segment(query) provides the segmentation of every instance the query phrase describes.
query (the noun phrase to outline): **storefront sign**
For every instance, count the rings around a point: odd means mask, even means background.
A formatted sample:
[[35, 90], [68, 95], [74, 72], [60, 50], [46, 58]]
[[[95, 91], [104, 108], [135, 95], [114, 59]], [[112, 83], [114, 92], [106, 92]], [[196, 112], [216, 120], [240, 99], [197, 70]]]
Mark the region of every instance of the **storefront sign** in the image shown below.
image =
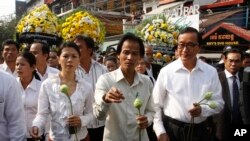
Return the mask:
[[208, 36], [204, 39], [203, 40], [205, 46], [226, 46], [230, 45], [231, 46], [235, 46], [245, 44], [247, 43], [247, 41], [233, 33], [230, 32], [222, 28], [219, 29], [213, 33]]
[[233, 45], [239, 45], [239, 42], [237, 41], [235, 41], [235, 35], [231, 33], [232, 34], [218, 34], [217, 32], [209, 36], [210, 41], [205, 43], [207, 44], [205, 45], [211, 46], [215, 46], [220, 45], [218, 46]]
[[173, 18], [178, 17], [183, 17], [191, 15], [198, 15], [200, 14], [199, 10], [200, 6], [198, 5], [193, 5], [189, 7], [187, 7], [182, 4], [182, 5], [179, 6], [179, 7], [172, 9], [166, 9], [164, 10], [164, 14], [168, 15]]

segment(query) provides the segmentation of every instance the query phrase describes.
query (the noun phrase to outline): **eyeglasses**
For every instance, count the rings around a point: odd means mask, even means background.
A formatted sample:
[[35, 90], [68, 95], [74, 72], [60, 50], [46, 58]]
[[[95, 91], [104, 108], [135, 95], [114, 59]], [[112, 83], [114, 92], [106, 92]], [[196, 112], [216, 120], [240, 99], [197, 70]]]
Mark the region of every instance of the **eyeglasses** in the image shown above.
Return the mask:
[[177, 47], [179, 48], [177, 49], [183, 50], [186, 46], [187, 49], [191, 49], [200, 44], [196, 43], [189, 43], [183, 44], [185, 43], [179, 43]]

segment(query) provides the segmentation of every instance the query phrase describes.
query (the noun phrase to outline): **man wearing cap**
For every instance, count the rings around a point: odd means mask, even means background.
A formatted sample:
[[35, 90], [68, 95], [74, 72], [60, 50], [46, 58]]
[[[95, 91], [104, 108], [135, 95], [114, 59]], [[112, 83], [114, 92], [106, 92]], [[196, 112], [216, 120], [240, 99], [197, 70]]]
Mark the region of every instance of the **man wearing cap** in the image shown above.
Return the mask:
[[222, 87], [222, 95], [225, 102], [225, 104], [223, 110], [218, 114], [214, 116], [214, 120], [216, 131], [216, 137], [217, 137], [219, 141], [226, 141], [230, 140], [230, 126], [235, 125], [241, 125], [242, 123], [242, 119], [239, 107], [240, 107], [239, 102], [239, 91], [240, 83], [242, 79], [242, 74], [240, 71], [242, 63], [242, 61], [244, 58], [243, 54], [239, 49], [230, 47], [223, 51], [224, 59], [224, 64], [225, 68], [224, 71], [219, 72], [219, 77]]

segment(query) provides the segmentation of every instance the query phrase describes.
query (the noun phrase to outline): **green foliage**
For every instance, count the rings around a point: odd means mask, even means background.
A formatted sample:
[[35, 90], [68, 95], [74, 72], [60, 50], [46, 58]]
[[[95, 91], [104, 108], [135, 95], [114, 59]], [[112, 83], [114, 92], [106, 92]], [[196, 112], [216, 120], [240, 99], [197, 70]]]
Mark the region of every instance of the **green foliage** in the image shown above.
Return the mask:
[[15, 27], [17, 23], [16, 18], [11, 16], [7, 19], [7, 18], [4, 20], [5, 19], [1, 20], [0, 21], [0, 43], [2, 44], [3, 41], [7, 39], [15, 39]]

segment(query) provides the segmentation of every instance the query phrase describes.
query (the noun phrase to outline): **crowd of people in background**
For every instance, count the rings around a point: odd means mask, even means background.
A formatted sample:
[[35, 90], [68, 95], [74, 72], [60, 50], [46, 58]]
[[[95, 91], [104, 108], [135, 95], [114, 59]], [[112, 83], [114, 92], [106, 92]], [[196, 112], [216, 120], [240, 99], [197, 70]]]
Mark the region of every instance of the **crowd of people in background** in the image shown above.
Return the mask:
[[[20, 46], [16, 41], [9, 39], [3, 42], [1, 47], [0, 68], [0, 138], [4, 141], [12, 140], [19, 141], [26, 140], [30, 141], [39, 140], [54, 141], [58, 140], [97, 141], [149, 141], [230, 141], [230, 125], [245, 125], [244, 110], [240, 110], [239, 95], [244, 67], [250, 67], [250, 51], [242, 51], [237, 48], [228, 46], [223, 49], [221, 60], [215, 67], [209, 64], [204, 56], [196, 57], [200, 50], [201, 36], [195, 28], [187, 27], [178, 35], [178, 44], [175, 48], [175, 60], [163, 66], [154, 63], [153, 47], [144, 43], [140, 38], [131, 33], [124, 34], [116, 48], [111, 48], [103, 55], [95, 59], [95, 43], [93, 39], [80, 35], [76, 36], [73, 42], [63, 42], [58, 51], [50, 47], [46, 42], [37, 40], [20, 51]], [[212, 92], [211, 100], [217, 105], [212, 108], [199, 102], [207, 92]], [[132, 103], [138, 98], [143, 101], [139, 113]], [[63, 84], [69, 86], [65, 95], [61, 89]], [[188, 129], [192, 124], [193, 131], [190, 136]], [[70, 127], [74, 129], [74, 133], [69, 132]]]

